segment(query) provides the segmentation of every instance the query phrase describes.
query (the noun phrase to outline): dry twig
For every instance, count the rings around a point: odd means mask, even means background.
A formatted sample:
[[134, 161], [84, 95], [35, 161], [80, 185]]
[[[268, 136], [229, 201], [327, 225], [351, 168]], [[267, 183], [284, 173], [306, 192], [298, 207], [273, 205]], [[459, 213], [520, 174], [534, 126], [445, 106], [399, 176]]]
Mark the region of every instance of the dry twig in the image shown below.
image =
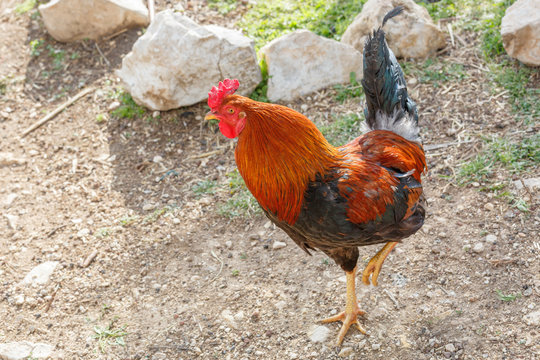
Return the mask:
[[84, 268], [88, 267], [93, 260], [95, 259], [98, 254], [98, 252], [99, 251], [95, 250], [82, 262], [81, 267]]
[[81, 98], [95, 90], [95, 88], [91, 87], [81, 91], [72, 98], [68, 100], [59, 106], [52, 112], [47, 115], [35, 123], [25, 130], [23, 132], [20, 136], [21, 139], [56, 116], [58, 114]]

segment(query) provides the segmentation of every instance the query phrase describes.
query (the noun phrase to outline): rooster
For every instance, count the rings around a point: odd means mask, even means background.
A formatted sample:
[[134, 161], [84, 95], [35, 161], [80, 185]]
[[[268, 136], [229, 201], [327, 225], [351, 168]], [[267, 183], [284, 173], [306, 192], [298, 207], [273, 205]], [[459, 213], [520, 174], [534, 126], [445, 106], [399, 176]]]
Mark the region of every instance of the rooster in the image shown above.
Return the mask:
[[204, 119], [218, 119], [220, 132], [228, 138], [238, 138], [235, 156], [238, 169], [247, 186], [269, 219], [282, 229], [305, 251], [320, 250], [334, 260], [346, 273], [346, 305], [344, 311], [321, 322], [343, 321], [337, 340], [338, 346], [353, 323], [364, 334], [357, 316], [365, 314], [359, 308], [355, 291], [355, 280], [360, 246], [385, 243], [384, 247], [370, 260], [362, 275], [363, 283], [376, 285], [381, 267], [386, 257], [401, 240], [415, 233], [423, 224], [425, 215], [422, 192], [421, 175], [426, 169], [425, 157], [419, 134], [418, 117], [415, 103], [409, 98], [403, 73], [392, 51], [388, 48], [382, 28], [388, 19], [399, 14], [403, 10], [398, 7], [385, 16], [382, 26], [371, 34], [366, 42], [364, 52], [364, 78], [362, 83], [366, 97], [365, 113], [367, 132], [344, 146], [333, 147], [310, 120], [302, 114], [284, 106], [259, 102], [234, 94], [239, 86], [238, 80], [226, 79], [209, 92], [208, 104], [211, 110]]

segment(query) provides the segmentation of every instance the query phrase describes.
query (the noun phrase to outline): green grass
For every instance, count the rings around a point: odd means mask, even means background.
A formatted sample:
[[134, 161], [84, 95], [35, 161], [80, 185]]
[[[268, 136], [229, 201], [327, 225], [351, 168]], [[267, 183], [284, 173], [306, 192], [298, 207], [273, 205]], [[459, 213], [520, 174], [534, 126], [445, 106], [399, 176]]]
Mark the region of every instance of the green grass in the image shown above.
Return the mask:
[[458, 174], [458, 182], [462, 184], [468, 184], [474, 182], [489, 182], [492, 175], [503, 168], [507, 170], [512, 174], [520, 173], [539, 166], [540, 164], [540, 134], [535, 134], [529, 137], [525, 137], [521, 142], [513, 142], [504, 138], [497, 138], [487, 139], [487, 147], [478, 155], [470, 161], [463, 163], [459, 169]]
[[312, 0], [302, 1], [280, 0], [261, 0], [252, 3], [251, 8], [244, 14], [243, 19], [236, 25], [242, 29], [248, 37], [254, 39], [257, 50], [272, 40], [297, 29], [308, 29], [319, 35], [338, 40], [357, 14], [360, 13], [364, 0], [357, 1], [351, 0]]
[[31, 56], [36, 57], [40, 55], [43, 49], [42, 48], [43, 43], [44, 45], [44, 40], [42, 39], [34, 39], [29, 42], [30, 48]]
[[347, 114], [345, 115], [334, 115], [334, 121], [326, 125], [319, 126], [319, 129], [330, 143], [335, 146], [343, 145], [361, 135], [360, 125], [363, 120], [363, 114], [360, 118], [358, 114]]
[[9, 80], [8, 79], [4, 77], [5, 78], [0, 78], [0, 96], [2, 96], [6, 94], [8, 87]]
[[336, 99], [342, 103], [346, 100], [350, 98], [355, 98], [363, 96], [363, 90], [361, 82], [357, 80], [355, 72], [350, 72], [350, 80], [349, 84], [344, 85], [340, 84], [333, 86], [337, 92]]
[[260, 214], [262, 211], [257, 202], [247, 188], [243, 179], [237, 171], [234, 171], [226, 175], [229, 177], [228, 189], [231, 196], [226, 202], [218, 206], [218, 214], [229, 218], [250, 216], [254, 214]]
[[430, 83], [433, 87], [438, 87], [443, 83], [462, 80], [468, 76], [463, 65], [461, 64], [448, 62], [441, 60], [429, 58], [422, 63], [407, 62], [403, 61], [401, 65], [405, 74], [415, 76], [420, 83]]
[[210, 9], [214, 9], [216, 10], [220, 13], [224, 15], [225, 15], [232, 11], [236, 9], [237, 5], [237, 1], [235, 0], [208, 0], [208, 4]]
[[18, 14], [23, 14], [33, 9], [37, 4], [37, 0], [24, 0], [23, 2], [15, 7], [15, 12]]
[[94, 326], [94, 333], [93, 337], [98, 340], [98, 346], [101, 352], [105, 353], [107, 348], [110, 346], [125, 346], [125, 341], [124, 337], [129, 334], [126, 331], [126, 326], [116, 327], [113, 319], [108, 325], [104, 327], [98, 326], [99, 325]]
[[416, 3], [426, 8], [431, 16], [436, 23], [438, 19], [453, 17], [457, 15], [458, 11], [458, 1], [452, 0], [443, 0], [436, 2], [429, 3], [429, 2], [424, 0]]
[[505, 295], [501, 290], [496, 290], [497, 295], [500, 301], [510, 302], [516, 300], [516, 299], [521, 297], [521, 293], [513, 294], [509, 294]]
[[217, 184], [212, 180], [204, 180], [199, 182], [192, 187], [192, 190], [196, 195], [201, 196], [205, 194], [213, 194], [215, 193]]
[[112, 111], [111, 114], [116, 117], [124, 119], [132, 119], [139, 116], [142, 116], [145, 112], [144, 108], [136, 104], [130, 94], [126, 92], [120, 92], [118, 96], [121, 104], [118, 108]]
[[55, 70], [59, 70], [63, 67], [64, 63], [64, 60], [66, 53], [64, 50], [54, 48], [52, 45], [47, 45], [46, 48], [48, 51], [49, 56], [53, 59], [53, 65]]

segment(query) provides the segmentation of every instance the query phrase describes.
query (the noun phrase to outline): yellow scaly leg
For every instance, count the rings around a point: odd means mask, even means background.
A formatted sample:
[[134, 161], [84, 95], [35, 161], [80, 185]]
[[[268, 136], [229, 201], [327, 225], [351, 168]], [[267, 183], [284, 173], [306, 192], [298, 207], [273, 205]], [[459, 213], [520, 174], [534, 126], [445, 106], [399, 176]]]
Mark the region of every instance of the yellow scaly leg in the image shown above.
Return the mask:
[[377, 280], [382, 266], [386, 258], [393, 249], [399, 242], [388, 242], [376, 255], [371, 258], [363, 273], [362, 278], [363, 284], [370, 285], [369, 277], [372, 275], [371, 283], [376, 287], [378, 283]]

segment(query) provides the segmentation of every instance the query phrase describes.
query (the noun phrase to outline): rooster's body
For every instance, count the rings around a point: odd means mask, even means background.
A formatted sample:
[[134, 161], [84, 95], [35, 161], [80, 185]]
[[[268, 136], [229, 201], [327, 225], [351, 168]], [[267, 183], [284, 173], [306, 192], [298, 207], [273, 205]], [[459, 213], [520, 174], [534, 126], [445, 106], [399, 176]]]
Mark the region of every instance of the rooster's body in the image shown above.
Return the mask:
[[[362, 332], [356, 317], [364, 313], [358, 309], [354, 288], [359, 246], [381, 243], [388, 243], [370, 262], [363, 275], [363, 281], [369, 285], [370, 274], [375, 285], [384, 259], [398, 242], [416, 232], [423, 225], [422, 189], [420, 176], [426, 168], [425, 158], [419, 136], [418, 117], [415, 104], [408, 96], [402, 71], [394, 55], [387, 47], [383, 32], [380, 28], [367, 40], [364, 52], [364, 78], [362, 82], [368, 104], [365, 110], [368, 132], [347, 144], [336, 148], [331, 145], [309, 119], [293, 110], [283, 106], [258, 102], [233, 94], [239, 82], [228, 80], [210, 92], [209, 104], [213, 111], [206, 117], [219, 119], [221, 132], [228, 137], [239, 137], [235, 155], [238, 168], [248, 187], [269, 218], [282, 229], [305, 251], [317, 249], [323, 251], [347, 272], [347, 304], [345, 312], [324, 321], [342, 320], [344, 324], [337, 341], [341, 342], [350, 325], [355, 323]], [[396, 10], [386, 16], [384, 21], [400, 12]]]

